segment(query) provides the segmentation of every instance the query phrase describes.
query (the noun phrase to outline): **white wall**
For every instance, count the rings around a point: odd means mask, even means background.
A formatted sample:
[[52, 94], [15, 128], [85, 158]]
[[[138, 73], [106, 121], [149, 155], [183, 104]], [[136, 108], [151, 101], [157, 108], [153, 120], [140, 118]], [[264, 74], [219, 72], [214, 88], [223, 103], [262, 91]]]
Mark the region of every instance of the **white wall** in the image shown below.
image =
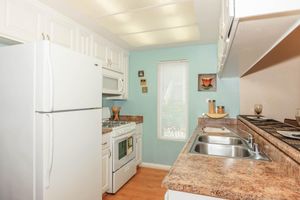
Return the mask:
[[241, 114], [254, 114], [253, 110], [254, 104], [258, 103], [263, 104], [263, 115], [282, 121], [286, 118], [294, 119], [295, 117], [296, 108], [300, 108], [300, 34], [300, 28], [295, 31], [276, 48], [265, 57], [258, 65], [255, 72], [240, 79], [240, 107]]

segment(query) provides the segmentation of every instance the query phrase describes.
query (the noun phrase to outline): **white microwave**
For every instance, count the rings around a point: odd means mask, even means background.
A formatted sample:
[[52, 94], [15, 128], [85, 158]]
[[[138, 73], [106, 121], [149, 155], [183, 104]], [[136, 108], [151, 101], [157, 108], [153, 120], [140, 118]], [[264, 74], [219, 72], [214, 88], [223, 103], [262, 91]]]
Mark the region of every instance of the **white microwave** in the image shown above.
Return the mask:
[[124, 92], [124, 74], [109, 70], [105, 69], [103, 69], [103, 94], [116, 95], [122, 95]]

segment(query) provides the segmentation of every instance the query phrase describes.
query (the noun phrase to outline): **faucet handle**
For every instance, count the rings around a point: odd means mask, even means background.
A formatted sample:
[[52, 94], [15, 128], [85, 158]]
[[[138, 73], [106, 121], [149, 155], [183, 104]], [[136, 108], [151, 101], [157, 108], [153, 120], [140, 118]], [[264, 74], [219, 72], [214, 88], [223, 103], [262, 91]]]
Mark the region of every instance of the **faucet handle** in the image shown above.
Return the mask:
[[253, 143], [254, 139], [252, 135], [250, 134], [248, 134], [248, 139], [247, 137], [248, 143]]
[[251, 148], [254, 148], [254, 139], [252, 135], [250, 134], [248, 134], [248, 136], [247, 141]]
[[254, 154], [259, 154], [259, 147], [257, 143], [254, 143], [253, 146], [253, 151], [256, 153]]

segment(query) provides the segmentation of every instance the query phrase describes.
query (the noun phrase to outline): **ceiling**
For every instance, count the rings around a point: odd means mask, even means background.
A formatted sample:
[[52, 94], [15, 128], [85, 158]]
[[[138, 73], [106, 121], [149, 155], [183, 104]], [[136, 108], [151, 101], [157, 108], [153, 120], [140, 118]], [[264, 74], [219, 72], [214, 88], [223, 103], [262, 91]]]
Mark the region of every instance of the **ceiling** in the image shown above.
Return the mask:
[[220, 12], [220, 4], [221, 0], [39, 0], [42, 2], [65, 14], [102, 35], [108, 39], [127, 49], [142, 49], [160, 47], [164, 47], [191, 44], [216, 43], [218, 35], [218, 24]]

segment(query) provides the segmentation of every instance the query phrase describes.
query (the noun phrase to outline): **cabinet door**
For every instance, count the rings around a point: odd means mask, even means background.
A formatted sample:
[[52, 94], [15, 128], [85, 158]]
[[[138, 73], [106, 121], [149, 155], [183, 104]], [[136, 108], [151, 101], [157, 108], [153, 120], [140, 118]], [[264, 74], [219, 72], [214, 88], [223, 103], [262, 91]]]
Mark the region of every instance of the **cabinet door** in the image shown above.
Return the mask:
[[94, 34], [93, 43], [93, 56], [101, 60], [102, 60], [103, 64], [104, 65], [105, 65], [106, 59], [106, 48], [107, 48], [104, 40], [95, 35]]
[[77, 40], [77, 51], [81, 53], [82, 54], [90, 56], [92, 55], [92, 33], [87, 30], [85, 30], [81, 28], [78, 29]]
[[28, 42], [36, 40], [39, 36], [40, 32], [40, 23], [41, 17], [39, 8], [30, 2], [22, 0], [0, 0], [0, 35], [15, 40], [23, 42]]
[[115, 47], [111, 45], [107, 45], [106, 52], [106, 61], [107, 65], [105, 67], [112, 70], [122, 73], [124, 72], [122, 70], [121, 72], [120, 66], [121, 54], [121, 50], [116, 47]]
[[142, 138], [140, 135], [137, 139], [136, 150], [136, 165], [140, 165], [142, 162]]
[[65, 18], [55, 15], [57, 16], [47, 16], [45, 20], [46, 22], [45, 32], [51, 38], [49, 38], [51, 42], [64, 46], [73, 50], [75, 50], [76, 32], [76, 24], [73, 23]]
[[120, 68], [120, 54], [121, 54], [120, 50], [114, 47], [112, 47], [111, 50], [111, 56], [112, 68], [117, 71], [120, 72], [122, 72]]
[[224, 39], [229, 37], [230, 32], [232, 23], [233, 23], [234, 15], [234, 0], [225, 0], [221, 2], [223, 3], [222, 4], [223, 24], [224, 28], [223, 29], [223, 33]]
[[102, 158], [102, 194], [106, 192], [109, 188], [109, 176], [111, 175], [110, 172], [109, 168], [110, 166], [109, 162], [110, 158], [110, 150], [108, 149], [104, 149], [106, 150], [101, 150], [103, 151]]
[[122, 70], [124, 74], [124, 84], [123, 99], [128, 99], [128, 94], [129, 88], [128, 90], [129, 84], [128, 70], [128, 65], [129, 59], [128, 61], [128, 56], [129, 55], [125, 54], [123, 56], [123, 65], [121, 66], [122, 68], [121, 72]]

